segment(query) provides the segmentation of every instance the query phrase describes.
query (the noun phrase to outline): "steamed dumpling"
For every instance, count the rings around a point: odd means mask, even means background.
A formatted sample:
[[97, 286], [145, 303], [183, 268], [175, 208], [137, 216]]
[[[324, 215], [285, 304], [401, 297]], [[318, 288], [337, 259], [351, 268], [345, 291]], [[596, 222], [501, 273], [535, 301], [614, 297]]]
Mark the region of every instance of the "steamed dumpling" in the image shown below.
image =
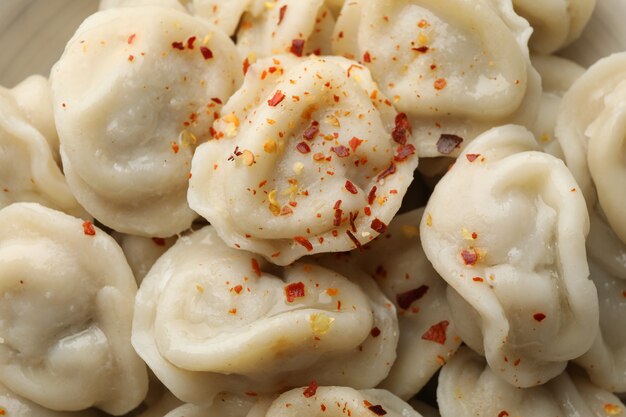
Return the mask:
[[436, 270], [449, 284], [448, 296], [453, 318], [463, 341], [476, 351], [485, 355], [489, 365], [498, 376], [518, 387], [527, 387], [541, 384], [561, 373], [569, 360], [580, 356], [589, 349], [598, 330], [598, 300], [595, 286], [589, 277], [585, 246], [589, 223], [584, 199], [572, 175], [561, 160], [537, 151], [537, 145], [531, 133], [521, 127], [504, 126], [488, 131], [471, 144], [437, 185], [427, 205], [420, 229], [424, 251]]
[[333, 57], [299, 59], [288, 55], [256, 62], [249, 68], [243, 86], [224, 107], [221, 118], [214, 124], [214, 139], [199, 146], [194, 157], [188, 198], [191, 207], [210, 222], [228, 245], [262, 254], [269, 261], [279, 265], [286, 265], [303, 256], [323, 252], [347, 251], [370, 241], [384, 230], [400, 206], [417, 164], [417, 156], [410, 138], [410, 126], [404, 115], [396, 113], [391, 102], [383, 96], [365, 68], [343, 58]]
[[196, 215], [187, 205], [186, 197], [191, 160], [196, 145], [208, 137], [212, 122], [239, 83], [240, 65], [232, 40], [212, 25], [175, 10], [156, 7], [112, 8], [96, 13], [85, 20], [68, 44], [63, 55], [52, 71], [51, 80], [64, 169], [70, 186], [79, 202], [98, 220], [116, 231], [145, 236], [170, 236], [188, 228]]
[[94, 406], [116, 416], [134, 409], [145, 397], [148, 383], [145, 365], [133, 350], [130, 340], [134, 296], [137, 288], [130, 270], [119, 247], [112, 238], [92, 224], [33, 203], [17, 203], [0, 210], [0, 279], [2, 302], [0, 306], [0, 382], [18, 395], [47, 408], [58, 410], [79, 410]]

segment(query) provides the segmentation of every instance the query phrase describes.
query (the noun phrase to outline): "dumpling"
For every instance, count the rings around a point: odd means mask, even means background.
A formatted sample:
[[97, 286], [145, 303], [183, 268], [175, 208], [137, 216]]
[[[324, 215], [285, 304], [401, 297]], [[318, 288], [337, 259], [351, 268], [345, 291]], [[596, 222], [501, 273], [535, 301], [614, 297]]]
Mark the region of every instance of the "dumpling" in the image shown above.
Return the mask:
[[364, 251], [333, 255], [327, 255], [321, 264], [341, 272], [357, 266], [361, 268], [374, 278], [379, 287], [388, 299], [392, 300], [397, 310], [400, 335], [397, 350], [397, 358], [386, 379], [378, 385], [407, 400], [420, 391], [437, 371], [454, 353], [461, 343], [446, 300], [446, 283], [436, 272], [426, 257], [420, 243], [419, 225], [424, 212], [423, 208], [398, 215], [392, 221], [383, 235], [364, 247]]
[[595, 384], [613, 392], [626, 392], [626, 327], [623, 323], [626, 316], [626, 245], [618, 239], [605, 222], [596, 212], [592, 210], [590, 214], [591, 224], [590, 232], [587, 244], [588, 258], [591, 275], [598, 292], [600, 311], [600, 331], [589, 351], [574, 361], [585, 368], [591, 379]]
[[78, 201], [98, 220], [116, 231], [143, 236], [170, 236], [188, 228], [196, 215], [187, 205], [186, 197], [191, 160], [196, 144], [208, 138], [212, 122], [239, 83], [240, 65], [234, 45], [228, 37], [212, 25], [175, 10], [155, 7], [134, 7], [122, 9], [116, 8], [96, 13], [85, 20], [68, 44], [63, 55], [52, 71], [51, 79], [63, 164], [68, 182]]
[[365, 68], [340, 57], [311, 57], [307, 59], [283, 56], [260, 61], [249, 68], [243, 86], [224, 107], [221, 118], [214, 124], [214, 139], [199, 146], [193, 159], [188, 199], [191, 207], [210, 222], [228, 245], [261, 254], [272, 263], [286, 265], [303, 256], [323, 252], [348, 251], [370, 241], [384, 230], [400, 206], [418, 161], [414, 146], [410, 139], [410, 126], [405, 116], [396, 112], [391, 103], [378, 89]]
[[71, 412], [55, 411], [44, 408], [36, 404], [13, 393], [0, 383], [0, 415], [5, 415], [9, 417], [15, 416], [18, 417], [98, 417], [99, 415], [94, 411], [88, 410], [77, 412]]
[[589, 349], [598, 330], [598, 300], [595, 286], [589, 277], [585, 246], [589, 223], [584, 199], [573, 177], [562, 161], [550, 155], [536, 151], [537, 145], [531, 133], [519, 126], [504, 126], [490, 130], [474, 141], [457, 160], [455, 164], [437, 185], [427, 205], [420, 229], [424, 251], [436, 270], [449, 284], [448, 296], [453, 318], [463, 341], [477, 352], [485, 355], [490, 366], [497, 375], [516, 387], [527, 387], [541, 384], [561, 373], [569, 360], [580, 356]]
[[528, 20], [533, 29], [533, 34], [530, 39], [530, 47], [537, 52], [544, 54], [549, 54], [568, 45], [580, 36], [592, 15], [597, 0], [513, 0], [513, 7], [518, 14]]
[[14, 99], [17, 106], [21, 114], [26, 120], [31, 125], [41, 133], [49, 144], [54, 158], [57, 163], [60, 163], [59, 146], [59, 141], [54, 120], [52, 94], [50, 85], [48, 79], [40, 75], [33, 75], [28, 77], [11, 89], [7, 91]]
[[226, 393], [222, 393], [217, 396], [212, 404], [207, 406], [200, 406], [192, 404], [184, 404], [165, 415], [162, 414], [158, 417], [247, 417], [252, 410], [256, 406], [260, 403], [270, 400], [270, 398], [265, 396], [257, 396], [235, 395]]
[[[224, 391], [235, 393], [274, 393], [286, 388], [307, 384], [313, 378], [321, 384], [340, 384], [363, 388], [374, 387], [386, 376], [394, 360], [398, 334], [395, 309], [369, 277], [356, 275], [353, 283], [344, 276], [310, 263], [297, 263], [287, 268], [277, 268], [251, 253], [226, 247], [210, 225], [201, 230], [180, 238], [175, 245], [158, 260], [143, 281], [136, 297], [132, 342], [136, 350], [163, 383], [181, 400], [201, 405], [210, 404], [217, 393]], [[384, 329], [384, 334], [374, 338], [372, 328]]]
[[212, 23], [217, 26], [230, 36], [234, 35], [239, 24], [241, 17], [246, 10], [248, 10], [255, 0], [193, 0], [192, 3], [194, 14], [207, 19]]
[[152, 238], [114, 233], [113, 236], [121, 247], [135, 278], [138, 286], [140, 285], [143, 279], [157, 259], [167, 251], [176, 241], [176, 237], [162, 238], [156, 237]]
[[559, 110], [563, 95], [567, 92], [573, 83], [584, 74], [585, 69], [572, 61], [556, 56], [549, 56], [535, 55], [531, 57], [532, 63], [539, 73], [542, 80], [542, 90], [540, 110], [535, 121], [532, 125], [531, 130], [538, 140], [542, 150], [552, 155], [561, 159], [565, 158], [555, 135], [555, 131]]
[[598, 417], [614, 416], [624, 417], [626, 413], [625, 405], [614, 395], [593, 385], [573, 369], [560, 375], [545, 385], [531, 388], [519, 389], [501, 380], [493, 369], [487, 366], [483, 358], [464, 347], [441, 369], [437, 393], [437, 399], [442, 417], [497, 416], [501, 417], [516, 416], [551, 417], [577, 417], [581, 416]]
[[312, 53], [319, 55], [329, 55], [331, 51], [331, 42], [335, 21], [332, 13], [325, 5], [325, 0], [279, 0], [275, 1], [253, 0], [243, 15], [237, 34], [237, 47], [242, 57], [254, 56], [262, 58], [277, 54], [291, 53], [297, 56], [308, 55]]
[[92, 224], [33, 203], [17, 203], [0, 210], [0, 280], [2, 301], [0, 308], [0, 381], [18, 395], [47, 408], [58, 410], [79, 410], [94, 406], [116, 416], [134, 409], [145, 397], [148, 383], [145, 365], [133, 350], [130, 341], [133, 302], [137, 287], [121, 250], [112, 238]]
[[531, 30], [526, 21], [515, 14], [509, 0], [413, 0], [409, 1], [391, 0], [352, 0], [345, 2], [334, 31], [333, 40], [333, 52], [364, 63], [384, 94], [391, 98], [397, 109], [408, 116], [420, 157], [457, 156], [468, 143], [490, 127], [510, 123], [532, 125], [537, 113], [541, 89], [539, 76], [530, 64], [527, 43]]
[[45, 137], [28, 121], [20, 110], [14, 98], [5, 91], [0, 91], [0, 209], [16, 202], [36, 202], [52, 208], [57, 209], [76, 216], [87, 217], [87, 215], [72, 194], [62, 173], [54, 160], [52, 151]]
[[[114, 8], [140, 7], [149, 6], [160, 6], [174, 9], [183, 12], [187, 12], [187, 10], [179, 0], [100, 0], [99, 6], [99, 10], [104, 10]], [[184, 4], [185, 0], [183, 0]]]
[[330, 386], [318, 386], [314, 381], [308, 386], [291, 390], [281, 395], [272, 402], [265, 402], [266, 408], [257, 407], [249, 413], [247, 417], [310, 417], [322, 415], [330, 417], [371, 417], [375, 416], [400, 417], [421, 417], [421, 415], [408, 404], [388, 391], [381, 389], [356, 390], [350, 387]]
[[622, 151], [626, 145], [624, 131], [626, 126], [626, 52], [612, 55], [597, 62], [576, 82], [564, 97], [557, 123], [556, 134], [565, 155], [566, 162], [580, 186], [590, 208], [598, 201], [610, 225], [620, 239], [626, 243], [626, 192], [626, 166]]

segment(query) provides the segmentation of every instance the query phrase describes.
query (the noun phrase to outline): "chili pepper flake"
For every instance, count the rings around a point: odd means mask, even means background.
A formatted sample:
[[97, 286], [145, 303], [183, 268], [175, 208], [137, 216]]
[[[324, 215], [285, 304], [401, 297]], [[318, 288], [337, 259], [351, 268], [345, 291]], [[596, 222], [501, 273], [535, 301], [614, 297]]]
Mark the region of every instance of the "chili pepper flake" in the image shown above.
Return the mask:
[[366, 63], [371, 63], [371, 57], [369, 52], [367, 51], [364, 53], [363, 60]]
[[228, 313], [232, 315], [236, 315], [237, 311], [237, 309], [235, 308], [231, 308], [233, 309], [229, 309], [228, 312]]
[[356, 194], [358, 193], [358, 189], [356, 187], [351, 181], [347, 180], [346, 179], [345, 188], [352, 194]]
[[293, 39], [292, 42], [290, 49], [290, 52], [298, 57], [302, 57], [305, 43], [305, 39]]
[[411, 127], [407, 115], [404, 113], [398, 113], [395, 118], [395, 123], [394, 127], [392, 131], [392, 137], [394, 141], [402, 145], [405, 145], [407, 141], [407, 136], [411, 134]]
[[321, 411], [324, 412], [326, 411], [326, 407], [325, 404], [322, 403], [320, 406]]
[[309, 146], [306, 142], [301, 142], [297, 144], [296, 148], [300, 153], [305, 154], [309, 153], [311, 150]]
[[272, 107], [276, 106], [284, 100], [285, 96], [282, 92], [281, 90], [277, 90], [274, 95], [269, 101], [268, 99], [268, 105]]
[[309, 127], [304, 131], [303, 136], [306, 140], [310, 141], [314, 139], [319, 132], [319, 122], [315, 121], [313, 121]]
[[376, 338], [377, 337], [381, 334], [381, 330], [377, 327], [373, 327], [375, 328], [372, 328], [370, 333], [372, 337]]
[[412, 50], [420, 53], [424, 53], [428, 52], [429, 48], [428, 46], [420, 46], [422, 47], [415, 48], [411, 48]]
[[131, 34], [128, 38], [127, 41], [127, 42], [129, 45], [133, 43], [133, 42], [136, 37], [136, 33]]
[[261, 275], [261, 270], [258, 262], [255, 258], [251, 258], [251, 265], [253, 270], [257, 276], [258, 277], [262, 276]]
[[480, 158], [480, 154], [466, 154], [466, 157], [467, 159], [470, 163], [475, 161], [479, 156]]
[[337, 145], [339, 146], [332, 147], [329, 149], [333, 152], [339, 157], [341, 158], [348, 157], [350, 154], [350, 149], [342, 145]]
[[465, 249], [461, 251], [461, 256], [465, 265], [470, 266], [474, 266], [478, 260], [478, 254], [475, 249], [473, 249], [469, 250]]
[[394, 156], [394, 160], [397, 162], [401, 162], [405, 160], [410, 156], [414, 154], [415, 154], [415, 149], [414, 145], [410, 144], [406, 145], [402, 145], [398, 146], [397, 151], [397, 152]]
[[539, 322], [543, 321], [546, 317], [547, 316], [543, 313], [536, 313], [533, 315], [534, 321], [535, 319], [538, 323]]
[[355, 212], [350, 212], [349, 215], [349, 221], [351, 228], [352, 232], [355, 233], [357, 232], [357, 227], [356, 229], [355, 221], [358, 216], [359, 212], [357, 211]]
[[442, 134], [438, 140], [436, 145], [439, 152], [445, 155], [452, 153], [454, 149], [459, 148], [462, 142], [463, 142], [463, 138], [453, 134]]
[[508, 417], [509, 415], [509, 413], [507, 411], [503, 410], [498, 414], [498, 417]]
[[187, 44], [187, 48], [192, 49], [194, 49], [194, 44], [197, 38], [195, 37], [197, 36], [192, 36], [188, 38], [186, 42]]
[[200, 51], [204, 59], [207, 60], [213, 58], [213, 55], [212, 50], [204, 46], [200, 46]]
[[362, 247], [361, 243], [360, 242], [354, 235], [350, 230], [346, 230], [346, 233], [349, 238], [354, 244], [356, 248], [361, 249]]
[[356, 152], [357, 149], [364, 141], [356, 137], [353, 137], [349, 142], [349, 146], [352, 151], [352, 152]]
[[391, 163], [382, 173], [378, 175], [377, 180], [378, 181], [379, 181], [395, 173], [396, 171], [396, 167], [394, 163], [392, 161]]
[[293, 238], [297, 243], [306, 248], [306, 250], [310, 252], [311, 251], [313, 250], [313, 247], [309, 240], [306, 238], [301, 236], [297, 236]]
[[172, 48], [180, 50], [184, 50], [185, 48], [182, 42], [180, 42], [176, 41], [178, 42], [172, 42], [171, 47], [172, 45]]
[[387, 225], [379, 219], [375, 218], [371, 223], [370, 227], [375, 231], [381, 234], [385, 232], [387, 229]]
[[441, 345], [445, 344], [446, 340], [446, 331], [449, 324], [448, 320], [444, 320], [431, 326], [421, 337], [424, 340], [432, 341]]
[[234, 287], [233, 286], [233, 290], [236, 294], [240, 294], [243, 290], [243, 286], [239, 284]]
[[243, 73], [244, 77], [246, 75], [249, 68], [251, 64], [250, 63], [248, 58], [246, 57], [244, 60], [242, 65]]
[[368, 195], [368, 204], [371, 205], [375, 202], [376, 198], [376, 194], [377, 188], [376, 186], [373, 186]]
[[287, 5], [283, 5], [279, 10], [279, 17], [277, 26], [281, 24], [283, 20], [287, 9]]
[[92, 222], [88, 221], [84, 221], [82, 224], [84, 234], [90, 236], [94, 236], [96, 233]]
[[474, 277], [471, 279], [475, 282], [482, 282], [485, 280], [481, 277]]
[[165, 242], [166, 243], [164, 238], [154, 237], [153, 236], [152, 241], [158, 246], [165, 246]]
[[303, 394], [304, 397], [309, 398], [315, 395], [318, 387], [316, 380], [312, 380], [308, 386], [304, 391]]
[[128, 57], [128, 61], [131, 62], [134, 60], [134, 56], [133, 55], [129, 55]]
[[292, 303], [296, 298], [300, 298], [305, 297], [305, 286], [303, 282], [299, 282], [295, 283], [292, 283], [284, 287], [287, 302]]
[[623, 408], [615, 404], [607, 403], [603, 405], [603, 408], [607, 415], [611, 416], [615, 416], [621, 413]]
[[370, 411], [379, 416], [382, 416], [387, 414], [386, 410], [380, 405], [372, 405], [367, 408], [370, 410]]
[[425, 285], [421, 285], [420, 287], [396, 295], [396, 301], [399, 307], [405, 310], [409, 308], [414, 302], [422, 298], [428, 291], [429, 287]]

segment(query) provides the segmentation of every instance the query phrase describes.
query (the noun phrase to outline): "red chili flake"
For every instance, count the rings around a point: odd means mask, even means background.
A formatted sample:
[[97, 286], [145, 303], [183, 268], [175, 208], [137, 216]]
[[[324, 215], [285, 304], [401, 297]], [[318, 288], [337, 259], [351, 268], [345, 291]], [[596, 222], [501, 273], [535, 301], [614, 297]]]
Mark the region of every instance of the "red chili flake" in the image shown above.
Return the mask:
[[194, 43], [196, 40], [196, 36], [192, 36], [188, 38], [186, 44], [187, 42], [187, 48], [192, 49], [194, 49]]
[[372, 337], [376, 338], [377, 337], [381, 334], [381, 330], [377, 327], [373, 327], [375, 328], [372, 328], [370, 333]]
[[535, 321], [539, 322], [543, 321], [546, 317], [546, 315], [542, 313], [535, 313], [533, 316], [534, 320], [537, 320]]
[[369, 63], [371, 63], [371, 57], [369, 52], [367, 50], [364, 54], [363, 58], [364, 62]]
[[215, 98], [211, 98], [211, 101], [215, 102], [215, 103], [220, 105], [223, 104], [222, 100], [220, 98], [214, 97]]
[[432, 341], [442, 345], [446, 343], [446, 331], [449, 323], [446, 319], [442, 321], [433, 325], [422, 335], [421, 339]]
[[470, 163], [475, 161], [479, 156], [480, 158], [480, 154], [466, 154], [466, 157], [467, 159]]
[[394, 141], [402, 145], [406, 144], [407, 140], [407, 135], [410, 135], [411, 131], [410, 123], [409, 123], [407, 115], [404, 113], [398, 113], [395, 118], [395, 123], [394, 127], [392, 131], [392, 137]]
[[176, 154], [178, 153], [180, 149], [179, 145], [175, 142], [172, 142], [171, 145], [172, 151]]
[[130, 44], [128, 45], [132, 44], [136, 36], [136, 34], [134, 33], [132, 34], [128, 37], [127, 43]]
[[171, 44], [174, 49], [184, 50], [184, 46], [182, 42], [172, 42], [172, 44]]
[[416, 48], [412, 48], [412, 50], [417, 52], [424, 53], [428, 52], [429, 48], [428, 46], [423, 46]]
[[412, 304], [414, 302], [422, 298], [428, 291], [429, 287], [425, 285], [421, 285], [420, 287], [396, 295], [396, 301], [399, 307], [403, 309], [408, 309]]
[[213, 58], [213, 54], [211, 50], [208, 48], [204, 46], [200, 46], [200, 51], [204, 59], [207, 60]]
[[261, 275], [261, 270], [258, 261], [254, 258], [251, 259], [251, 264], [252, 268], [257, 276], [260, 277]]
[[370, 410], [370, 411], [379, 416], [382, 416], [387, 414], [386, 410], [380, 405], [372, 405], [367, 408]]
[[360, 242], [354, 235], [350, 230], [346, 230], [346, 233], [350, 239], [355, 245], [355, 247], [360, 249], [362, 246]]
[[310, 141], [314, 139], [319, 132], [319, 122], [315, 121], [313, 121], [309, 127], [304, 131], [303, 136], [305, 139]]
[[442, 78], [438, 78], [434, 83], [434, 87], [436, 90], [440, 90], [444, 89], [447, 85], [447, 83], [446, 79]]
[[350, 150], [351, 148], [352, 152], [355, 152], [358, 147], [363, 143], [363, 140], [358, 139], [357, 137], [353, 137], [349, 142]]
[[485, 280], [481, 277], [474, 277], [471, 279], [475, 282], [482, 282]]
[[268, 99], [268, 105], [272, 107], [276, 106], [284, 100], [285, 96], [282, 92], [281, 90], [277, 90], [274, 95], [269, 101]]
[[516, 368], [521, 362], [521, 358], [519, 358], [515, 360], [513, 364]]
[[387, 229], [387, 225], [383, 222], [377, 218], [375, 218], [371, 223], [370, 227], [375, 231], [381, 234], [385, 232]]
[[377, 188], [376, 186], [373, 186], [368, 195], [368, 204], [372, 205], [374, 202], [376, 198], [376, 194]]
[[341, 225], [342, 220], [343, 210], [336, 208], [334, 213], [333, 226], [338, 227]]
[[304, 397], [309, 398], [315, 395], [317, 390], [318, 386], [317, 382], [314, 380], [312, 380], [307, 388], [306, 387], [303, 393]]
[[308, 144], [304, 142], [301, 142], [297, 144], [296, 148], [300, 153], [305, 154], [309, 153], [311, 150]]
[[343, 200], [337, 200], [335, 203], [335, 204], [333, 208], [335, 210], [339, 209], [341, 205], [342, 201]]
[[284, 5], [280, 8], [279, 12], [279, 16], [278, 25], [280, 25], [281, 24], [283, 20], [287, 9], [287, 5]]
[[340, 311], [341, 309], [341, 304], [342, 306], [341, 300], [338, 300], [337, 303], [337, 310]]
[[350, 149], [342, 145], [338, 145], [340, 146], [332, 147], [329, 149], [337, 155], [337, 156], [341, 158], [346, 157], [350, 155]]
[[248, 70], [250, 66], [250, 63], [248, 58], [246, 57], [243, 62], [242, 67], [243, 65], [243, 73], [244, 77], [246, 75]]
[[293, 39], [291, 45], [290, 52], [299, 57], [303, 55], [304, 46], [305, 44], [305, 40], [301, 39]]
[[378, 175], [377, 180], [378, 181], [379, 181], [395, 173], [396, 171], [396, 167], [394, 163], [392, 162], [389, 167], [385, 169], [382, 173]]
[[303, 282], [298, 282], [296, 283], [292, 283], [286, 286], [285, 287], [285, 292], [288, 303], [294, 302], [295, 298], [300, 298], [305, 296], [305, 286]]
[[355, 186], [351, 181], [347, 180], [345, 184], [345, 188], [352, 194], [356, 194], [358, 193], [358, 189]]
[[454, 149], [459, 148], [462, 142], [463, 142], [463, 138], [453, 134], [442, 134], [438, 140], [436, 145], [439, 152], [446, 155], [454, 151]]
[[309, 240], [304, 237], [300, 236], [297, 236], [293, 238], [296, 242], [306, 248], [309, 252], [313, 250], [313, 247]]
[[498, 417], [505, 417], [509, 416], [509, 413], [506, 411], [502, 410], [498, 415]]
[[365, 214], [365, 215], [370, 216], [371, 214], [371, 208], [368, 206], [367, 206], [363, 209]]
[[322, 412], [325, 412], [326, 411], [326, 407], [325, 404], [321, 404], [321, 405], [320, 407]]
[[233, 291], [238, 294], [240, 294], [243, 290], [243, 286], [239, 284], [234, 287], [233, 286]]
[[132, 62], [134, 60], [134, 56], [133, 55], [129, 55], [128, 57], [128, 61]]
[[359, 212], [357, 211], [355, 212], [350, 212], [349, 218], [349, 222], [353, 233], [357, 233], [357, 229], [355, 225], [355, 221], [358, 216]]
[[466, 265], [470, 266], [474, 266], [476, 263], [478, 259], [478, 255], [475, 250], [471, 250], [464, 249], [461, 253], [461, 257], [462, 257], [465, 264]]
[[401, 162], [405, 160], [410, 156], [414, 154], [415, 154], [415, 149], [414, 145], [410, 144], [406, 145], [401, 145], [397, 148], [397, 152], [394, 156], [394, 160], [397, 162]]
[[156, 245], [161, 246], [165, 246], [166, 243], [164, 238], [154, 237], [153, 236], [152, 240]]
[[93, 236], [97, 233], [96, 232], [94, 228], [93, 223], [89, 221], [85, 221], [82, 225], [84, 234], [89, 236]]

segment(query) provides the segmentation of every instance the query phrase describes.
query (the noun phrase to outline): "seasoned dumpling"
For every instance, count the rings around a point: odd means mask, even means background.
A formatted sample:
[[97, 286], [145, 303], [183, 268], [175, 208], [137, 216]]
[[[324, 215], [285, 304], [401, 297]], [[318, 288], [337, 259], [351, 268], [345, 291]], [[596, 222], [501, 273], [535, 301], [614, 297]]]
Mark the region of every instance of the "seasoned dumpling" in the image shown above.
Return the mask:
[[515, 387], [501, 380], [493, 369], [487, 366], [483, 358], [466, 348], [461, 348], [453, 358], [443, 367], [439, 377], [439, 383], [437, 391], [437, 399], [442, 417], [507, 416], [560, 417], [578, 417], [583, 416], [604, 417], [609, 416], [624, 417], [626, 413], [625, 405], [613, 394], [595, 386], [573, 370], [565, 372], [543, 386], [521, 389]]
[[[446, 283], [432, 267], [421, 246], [419, 234], [419, 224], [424, 212], [423, 208], [399, 215], [395, 217], [383, 235], [366, 246], [362, 252], [356, 251], [344, 254], [324, 256], [323, 264], [342, 272], [343, 268], [360, 267], [373, 277], [383, 292], [394, 304], [398, 312], [400, 335], [397, 351], [397, 358], [388, 376], [379, 386], [390, 391], [404, 399], [408, 399], [420, 391], [446, 360], [452, 356], [461, 343], [446, 300]], [[384, 337], [386, 329], [378, 329], [376, 333], [380, 332]]]
[[249, 413], [247, 417], [310, 417], [323, 415], [329, 417], [371, 417], [375, 416], [400, 417], [421, 417], [421, 415], [408, 404], [388, 391], [381, 389], [356, 390], [350, 387], [330, 386], [319, 386], [313, 381], [308, 387], [296, 388], [281, 395], [272, 402], [267, 401], [263, 403], [266, 407], [258, 406]]
[[240, 66], [234, 46], [227, 36], [210, 24], [170, 9], [154, 7], [134, 7], [123, 9], [116, 8], [96, 13], [86, 19], [69, 42], [63, 55], [52, 71], [51, 80], [64, 169], [71, 189], [84, 207], [101, 222], [117, 231], [144, 236], [171, 236], [189, 227], [195, 215], [186, 202], [190, 164], [196, 144], [206, 139], [216, 114], [238, 85]]
[[61, 171], [54, 160], [52, 151], [43, 135], [28, 121], [20, 110], [14, 98], [5, 91], [0, 91], [0, 209], [16, 202], [36, 202], [77, 216], [88, 217], [72, 194]]
[[602, 59], [592, 66], [572, 87], [564, 97], [557, 123], [556, 135], [565, 155], [566, 162], [580, 186], [590, 208], [594, 207], [597, 199], [608, 222], [621, 240], [626, 244], [626, 192], [626, 161], [623, 155], [623, 150], [626, 146], [626, 136], [623, 131], [626, 127], [626, 52]]
[[297, 56], [307, 55], [313, 53], [320, 55], [328, 55], [331, 51], [331, 41], [335, 20], [331, 12], [325, 5], [325, 0], [280, 0], [269, 2], [262, 0], [253, 0], [243, 16], [242, 21], [237, 32], [237, 47], [242, 57], [254, 56], [259, 57], [266, 57], [276, 54], [292, 53]]
[[491, 127], [508, 123], [531, 125], [536, 117], [541, 91], [539, 76], [530, 64], [526, 43], [531, 31], [526, 21], [515, 14], [508, 0], [353, 0], [345, 2], [333, 35], [333, 52], [363, 62], [386, 95], [391, 98], [399, 111], [406, 113], [411, 123], [420, 157], [456, 156], [474, 137]]
[[579, 37], [591, 17], [597, 0], [513, 0], [513, 5], [516, 12], [527, 20], [533, 28], [533, 33], [530, 39], [530, 47], [539, 53], [548, 54], [566, 46]]
[[176, 237], [164, 238], [149, 238], [115, 233], [113, 236], [121, 247], [132, 270], [138, 286], [149, 270], [159, 257], [165, 253], [176, 241]]
[[562, 161], [548, 154], [537, 152], [537, 145], [531, 133], [520, 126], [504, 126], [487, 132], [470, 145], [436, 187], [427, 205], [420, 229], [424, 251], [436, 270], [449, 284], [448, 296], [453, 318], [463, 341], [476, 351], [485, 355], [490, 366], [496, 374], [517, 387], [527, 387], [541, 384], [561, 373], [569, 360], [580, 356], [589, 349], [598, 330], [598, 301], [595, 287], [590, 280], [585, 249], [585, 239], [588, 232], [589, 222], [584, 199], [573, 177]]
[[575, 361], [585, 368], [591, 379], [595, 384], [613, 392], [626, 392], [626, 327], [623, 323], [626, 316], [626, 244], [620, 241], [596, 212], [592, 211], [590, 216], [591, 226], [587, 246], [589, 265], [592, 279], [598, 291], [600, 311], [600, 331], [589, 351]]
[[555, 131], [559, 110], [563, 95], [567, 92], [573, 83], [584, 74], [585, 69], [572, 61], [556, 56], [550, 56], [534, 55], [531, 60], [533, 65], [540, 74], [542, 81], [542, 87], [543, 91], [541, 97], [540, 110], [535, 121], [532, 125], [531, 130], [535, 135], [543, 151], [547, 152], [560, 159], [564, 159], [564, 155], [556, 138]]
[[2, 302], [0, 306], [0, 382], [20, 396], [53, 410], [79, 410], [94, 406], [114, 415], [121, 415], [135, 408], [145, 397], [148, 383], [145, 365], [135, 353], [130, 343], [133, 302], [137, 287], [121, 250], [112, 238], [92, 224], [33, 203], [17, 203], [0, 210], [0, 278]]
[[[250, 417], [251, 409], [261, 403], [272, 399], [271, 397], [261, 396], [237, 395], [222, 393], [217, 396], [212, 404], [207, 406], [200, 406], [192, 404], [184, 404], [165, 415], [165, 417]], [[162, 413], [159, 417], [163, 417]]]
[[403, 114], [397, 114], [390, 101], [381, 94], [365, 68], [343, 58], [333, 57], [299, 59], [288, 55], [260, 61], [250, 67], [243, 86], [224, 107], [221, 118], [214, 124], [214, 139], [199, 146], [194, 157], [188, 198], [191, 207], [214, 225], [221, 238], [229, 245], [261, 254], [272, 263], [285, 266], [304, 255], [325, 252], [347, 251], [371, 240], [383, 230], [400, 207], [402, 199], [412, 179], [418, 158], [410, 138], [410, 126]]
[[[273, 393], [286, 388], [306, 384], [313, 378], [321, 384], [340, 384], [363, 388], [375, 386], [386, 376], [394, 360], [397, 341], [397, 323], [395, 310], [369, 277], [357, 275], [352, 282], [342, 275], [309, 263], [297, 263], [287, 268], [276, 268], [251, 253], [226, 247], [210, 225], [188, 236], [181, 237], [175, 245], [157, 261], [142, 283], [136, 298], [132, 341], [136, 350], [163, 383], [181, 400], [198, 404], [210, 404], [216, 394], [222, 391], [237, 393]], [[370, 333], [374, 327], [387, 330], [387, 337], [375, 337]]]
[[0, 383], [0, 415], [5, 415], [9, 417], [13, 416], [20, 417], [95, 417], [100, 416], [95, 411], [89, 410], [78, 412], [66, 412], [49, 410], [38, 405], [13, 393]]

